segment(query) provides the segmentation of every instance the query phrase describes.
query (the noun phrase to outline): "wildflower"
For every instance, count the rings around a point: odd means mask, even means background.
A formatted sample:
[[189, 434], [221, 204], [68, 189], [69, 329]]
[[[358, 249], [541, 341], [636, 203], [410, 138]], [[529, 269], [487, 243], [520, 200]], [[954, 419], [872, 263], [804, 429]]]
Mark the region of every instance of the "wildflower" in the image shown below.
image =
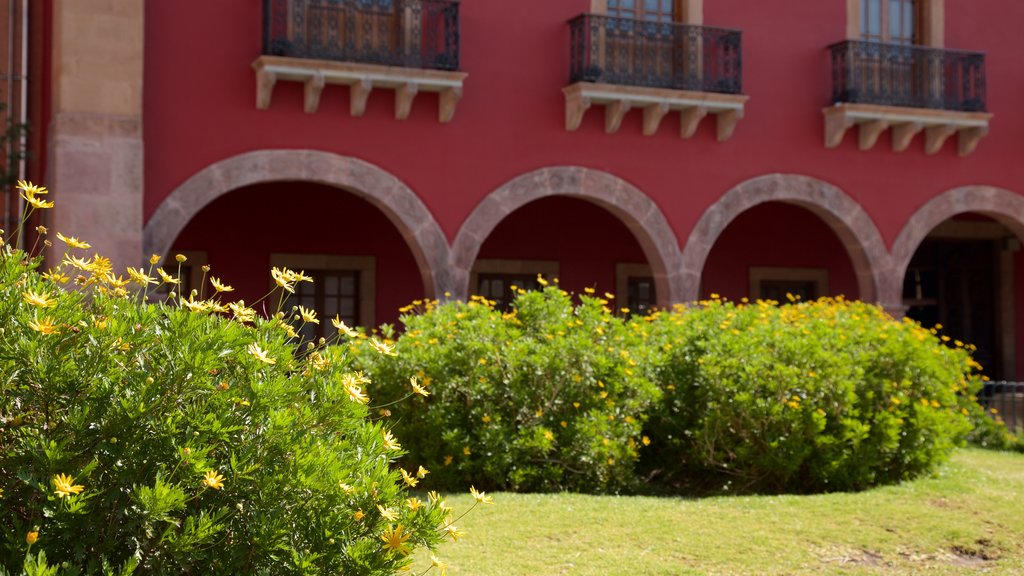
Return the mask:
[[471, 448], [467, 446], [463, 448], [463, 454], [466, 456], [468, 456], [472, 454]]
[[430, 555], [431, 562], [432, 566], [439, 570], [439, 576], [447, 576], [447, 564], [441, 561], [440, 559], [433, 555]]
[[68, 282], [69, 279], [67, 275], [62, 272], [54, 271], [53, 270], [40, 274], [43, 278], [52, 282], [58, 283], [62, 284]]
[[342, 384], [352, 401], [361, 404], [365, 404], [369, 402], [369, 398], [362, 390], [360, 384], [364, 382], [358, 376], [351, 374], [346, 374], [342, 376]]
[[320, 322], [316, 317], [315, 311], [304, 307], [300, 305], [298, 308], [299, 313], [303, 321], [309, 323], [315, 324], [319, 324]]
[[44, 187], [38, 186], [28, 181], [20, 180], [16, 184], [16, 188], [22, 190], [22, 197], [28, 196], [33, 197], [37, 195], [43, 195], [48, 194], [48, 190]]
[[443, 529], [450, 537], [451, 535], [453, 541], [457, 541], [457, 540], [465, 535], [465, 533], [459, 530], [455, 525], [451, 523], [451, 518], [445, 520], [445, 524]]
[[48, 233], [48, 228], [42, 225], [40, 225], [35, 228], [36, 232], [42, 235], [44, 235]]
[[385, 449], [392, 450], [397, 450], [401, 449], [401, 446], [391, 432], [386, 430], [382, 429], [383, 445]]
[[295, 282], [292, 278], [292, 272], [287, 268], [279, 269], [275, 267], [271, 271], [272, 278], [278, 286], [291, 293], [295, 293], [294, 286]]
[[373, 348], [379, 353], [386, 356], [397, 356], [393, 345], [388, 344], [375, 338], [371, 338], [370, 342]]
[[430, 393], [425, 387], [420, 385], [417, 381], [416, 376], [411, 376], [410, 381], [414, 393], [418, 394], [424, 397], [430, 396]]
[[544, 279], [542, 275], [538, 274], [536, 278], [537, 283], [542, 286], [546, 286], [548, 285], [548, 281]]
[[136, 269], [128, 266], [127, 270], [129, 277], [138, 284], [144, 286], [150, 284], [158, 284], [158, 281], [154, 278], [149, 276], [140, 268]]
[[402, 525], [400, 523], [394, 528], [389, 527], [380, 537], [385, 543], [385, 548], [391, 551], [406, 555], [410, 554], [410, 549], [405, 543], [410, 537], [410, 533], [404, 533]]
[[179, 263], [184, 263], [187, 261], [187, 257], [185, 255], [181, 254], [176, 254], [175, 256], [175, 260]]
[[28, 325], [31, 329], [45, 335], [59, 333], [57, 326], [52, 319], [44, 318], [28, 322]]
[[195, 301], [191, 296], [187, 299], [181, 299], [180, 302], [182, 306], [193, 312], [204, 312], [210, 309], [209, 304], [204, 301]]
[[46, 209], [51, 208], [55, 205], [53, 201], [48, 202], [38, 198], [34, 197], [30, 197], [22, 195], [29, 204], [38, 209]]
[[75, 485], [73, 477], [63, 474], [59, 474], [53, 477], [54, 492], [61, 498], [79, 494], [84, 490], [84, 486], [80, 485]]
[[418, 480], [412, 475], [411, 475], [403, 469], [400, 469], [401, 474], [405, 483], [409, 486], [414, 488], [418, 484]]
[[453, 456], [451, 455], [446, 455], [443, 460], [443, 466], [447, 466], [451, 464], [453, 460]]
[[55, 299], [51, 298], [50, 294], [44, 291], [37, 293], [30, 290], [22, 293], [23, 299], [26, 303], [37, 307], [44, 308], [54, 307], [57, 302]]
[[361, 521], [362, 518], [365, 517], [365, 513], [361, 510], [357, 510], [357, 511], [353, 513], [353, 516], [356, 521]]
[[247, 350], [249, 353], [262, 362], [273, 365], [276, 364], [276, 359], [268, 356], [267, 352], [262, 349], [257, 343], [253, 342], [248, 345]]
[[544, 436], [546, 440], [550, 441], [554, 440], [554, 434], [549, 430], [545, 430], [544, 432]]
[[382, 518], [391, 521], [397, 521], [397, 515], [393, 509], [389, 507], [385, 508], [378, 504], [377, 508]]
[[343, 482], [339, 482], [339, 488], [347, 494], [355, 493], [355, 487]]
[[229, 303], [227, 306], [232, 313], [235, 319], [243, 323], [250, 323], [254, 321], [256, 316], [256, 311], [250, 308], [246, 307], [244, 301], [241, 300], [236, 303]]
[[408, 499], [406, 503], [408, 507], [412, 512], [416, 512], [423, 506], [423, 502], [418, 498], [413, 497]]
[[428, 470], [422, 466], [419, 466], [416, 475], [416, 477], [421, 479], [424, 478], [428, 473], [429, 475], [429, 470]]
[[223, 482], [224, 478], [220, 474], [213, 470], [206, 472], [202, 481], [203, 485], [207, 487], [219, 490], [224, 486]]
[[98, 254], [94, 254], [92, 260], [86, 268], [86, 270], [92, 272], [97, 275], [102, 276], [112, 271], [112, 263], [109, 258], [104, 257]]
[[58, 239], [62, 241], [67, 245], [72, 248], [87, 249], [91, 248], [91, 245], [75, 237], [67, 237], [57, 231], [56, 235]]
[[471, 485], [470, 492], [474, 499], [477, 503], [486, 504], [493, 504], [493, 496], [487, 496], [485, 492], [481, 491], [477, 491], [474, 486]]
[[485, 414], [481, 419], [484, 424], [489, 423], [493, 420], [492, 419], [489, 414]]
[[332, 325], [341, 333], [350, 338], [354, 338], [358, 336], [358, 332], [347, 326], [340, 318], [340, 316], [336, 316], [335, 318], [331, 320]]
[[39, 534], [38, 530], [31, 530], [26, 535], [26, 543], [30, 546], [37, 542], [38, 538], [39, 538]]
[[644, 435], [641, 439], [641, 443], [645, 446], [649, 446], [651, 442], [650, 438], [648, 436]]
[[215, 277], [211, 277], [210, 280], [211, 285], [213, 286], [216, 292], [230, 292], [235, 290], [232, 286], [221, 283], [219, 279]]
[[163, 283], [175, 285], [180, 284], [180, 279], [170, 276], [166, 271], [161, 268], [157, 268], [158, 275], [160, 276]]
[[149, 262], [151, 265], [155, 265], [160, 262], [161, 256], [157, 254], [152, 254], [150, 258], [149, 257]]

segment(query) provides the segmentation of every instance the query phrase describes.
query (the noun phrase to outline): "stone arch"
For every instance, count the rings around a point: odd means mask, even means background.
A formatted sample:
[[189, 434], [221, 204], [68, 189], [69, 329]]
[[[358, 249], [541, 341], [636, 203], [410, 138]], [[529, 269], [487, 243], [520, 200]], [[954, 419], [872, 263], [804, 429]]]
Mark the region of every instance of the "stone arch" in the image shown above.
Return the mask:
[[[896, 287], [902, 286], [903, 277], [915, 253], [929, 233], [942, 222], [958, 214], [970, 212], [984, 215], [1004, 225], [1020, 239], [1024, 242], [1024, 197], [1009, 190], [988, 186], [971, 185], [949, 190], [933, 198], [920, 207], [908, 220], [897, 237], [892, 247], [893, 274], [897, 282]], [[893, 297], [900, 298], [901, 294], [897, 292]]]
[[625, 224], [640, 244], [654, 276], [659, 305], [664, 306], [678, 301], [682, 291], [682, 257], [677, 238], [664, 215], [652, 199], [630, 183], [603, 171], [577, 166], [555, 166], [538, 169], [514, 178], [492, 192], [480, 202], [461, 227], [452, 245], [451, 266], [456, 297], [464, 298], [468, 296], [470, 271], [484, 242], [501, 221], [514, 211], [530, 202], [552, 196], [564, 196], [589, 201], [607, 210]]
[[683, 268], [685, 275], [684, 300], [696, 300], [699, 296], [700, 278], [712, 247], [730, 222], [743, 212], [765, 202], [781, 202], [796, 205], [807, 209], [819, 217], [834, 231], [849, 254], [857, 279], [861, 300], [878, 302], [885, 291], [884, 282], [891, 266], [889, 254], [874, 222], [859, 204], [835, 186], [812, 177], [787, 174], [770, 174], [750, 179], [731, 189], [705, 211], [692, 231], [683, 252]]
[[410, 188], [395, 176], [373, 164], [354, 158], [315, 150], [260, 150], [240, 154], [214, 163], [194, 174], [163, 200], [144, 228], [144, 254], [166, 254], [179, 234], [197, 213], [212, 201], [227, 193], [249, 185], [271, 182], [296, 181], [328, 185], [365, 199], [385, 214], [404, 238], [418, 265], [427, 297], [435, 297], [451, 289], [451, 278], [447, 267], [449, 248], [444, 232], [426, 206]]

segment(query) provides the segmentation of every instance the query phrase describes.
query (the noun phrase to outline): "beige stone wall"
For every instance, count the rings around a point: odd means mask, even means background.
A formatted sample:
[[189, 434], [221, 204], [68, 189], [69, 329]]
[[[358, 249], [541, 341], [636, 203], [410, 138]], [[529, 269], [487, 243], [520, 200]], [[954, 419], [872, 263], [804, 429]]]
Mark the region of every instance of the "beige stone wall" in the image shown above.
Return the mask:
[[[54, 229], [90, 241], [96, 250], [110, 257], [117, 268], [140, 265], [142, 255], [143, 148], [142, 133], [143, 45], [144, 2], [137, 0], [54, 0], [54, 37], [52, 49], [53, 110], [48, 147], [49, 162], [46, 183], [53, 191], [57, 202], [52, 221]], [[55, 245], [51, 258], [59, 257], [63, 247]]]

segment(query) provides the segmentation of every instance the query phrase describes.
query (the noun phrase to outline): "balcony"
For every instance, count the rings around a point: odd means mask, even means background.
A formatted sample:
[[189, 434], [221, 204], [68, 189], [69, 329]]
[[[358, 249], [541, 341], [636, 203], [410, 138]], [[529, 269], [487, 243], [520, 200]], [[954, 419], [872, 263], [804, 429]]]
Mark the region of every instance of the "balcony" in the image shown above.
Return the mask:
[[861, 41], [845, 41], [829, 46], [832, 75], [832, 106], [823, 109], [826, 119], [826, 147], [837, 148], [849, 127], [859, 125], [861, 150], [871, 149], [882, 132], [891, 127], [894, 151], [905, 151], [915, 135], [925, 131], [925, 153], [936, 154], [950, 135], [958, 134], [960, 156], [972, 153], [980, 140], [987, 132], [990, 115], [986, 111], [984, 54], [911, 45]]
[[395, 118], [408, 118], [415, 95], [422, 91], [439, 93], [439, 121], [451, 122], [466, 74], [459, 71], [459, 2], [455, 0], [263, 0], [263, 54], [252, 64], [257, 73], [257, 108], [266, 109], [270, 104], [273, 88], [278, 80], [302, 82], [305, 87], [304, 109], [309, 114], [317, 111], [323, 87], [328, 84], [348, 85], [350, 89], [350, 112], [352, 116], [362, 116], [368, 97], [374, 88], [394, 89], [396, 93]]
[[642, 108], [644, 112], [643, 134], [654, 135], [661, 120], [670, 111], [679, 111], [681, 119], [680, 136], [687, 139], [695, 133], [698, 123], [709, 113], [718, 117], [718, 140], [728, 140], [742, 114], [747, 96], [742, 95], [742, 62], [741, 35], [739, 31], [700, 26], [583, 14], [570, 21], [570, 85], [563, 90], [566, 97], [566, 127], [570, 132], [579, 128], [586, 110], [593, 104], [605, 105], [605, 129], [609, 134], [618, 131], [623, 117], [631, 108]]

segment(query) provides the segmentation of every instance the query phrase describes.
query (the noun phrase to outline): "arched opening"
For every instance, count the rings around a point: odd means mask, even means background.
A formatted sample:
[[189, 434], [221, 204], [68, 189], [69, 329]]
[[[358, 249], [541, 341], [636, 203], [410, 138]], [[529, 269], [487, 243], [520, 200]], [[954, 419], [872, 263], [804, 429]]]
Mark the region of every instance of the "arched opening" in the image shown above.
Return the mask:
[[704, 298], [714, 293], [736, 300], [743, 297], [769, 299], [785, 302], [788, 293], [806, 300], [825, 296], [843, 295], [851, 299], [860, 297], [856, 274], [848, 253], [838, 236], [822, 219], [806, 208], [781, 202], [767, 202], [753, 207], [736, 216], [717, 238], [708, 256], [702, 273], [701, 293]]
[[504, 304], [511, 298], [511, 286], [523, 288], [537, 288], [537, 273], [550, 278], [558, 277], [562, 289], [578, 293], [588, 288], [617, 294], [616, 307], [627, 307], [633, 312], [644, 313], [657, 303], [657, 295], [653, 274], [642, 249], [630, 230], [615, 216], [600, 206], [582, 199], [555, 196], [535, 200], [508, 214], [491, 232], [481, 246], [470, 273], [470, 292], [482, 295]]
[[994, 380], [1012, 380], [1018, 377], [1017, 327], [1020, 323], [1021, 282], [1024, 271], [1024, 255], [1021, 251], [1021, 242], [1011, 229], [994, 219], [978, 213], [966, 212], [950, 217], [932, 228], [920, 243], [907, 265], [903, 280], [902, 294], [907, 316], [927, 327], [939, 325], [944, 336], [977, 346], [973, 356], [984, 368], [984, 373]]
[[[273, 266], [302, 270], [315, 279], [313, 283], [299, 283], [296, 294], [287, 301], [288, 306], [301, 305], [318, 311], [320, 326], [306, 325], [307, 336], [330, 336], [335, 330], [328, 320], [338, 314], [346, 323], [367, 326], [396, 321], [399, 307], [425, 295], [425, 289], [417, 262], [402, 234], [380, 209], [358, 196], [324, 184], [294, 181], [261, 183], [243, 187], [218, 197], [196, 213], [173, 242], [170, 254], [182, 253], [190, 257], [183, 280], [195, 287], [202, 274], [197, 268], [204, 263], [211, 265], [211, 274], [234, 287], [233, 298], [254, 303], [274, 285], [268, 271]], [[276, 306], [276, 302], [267, 303], [268, 312]]]

